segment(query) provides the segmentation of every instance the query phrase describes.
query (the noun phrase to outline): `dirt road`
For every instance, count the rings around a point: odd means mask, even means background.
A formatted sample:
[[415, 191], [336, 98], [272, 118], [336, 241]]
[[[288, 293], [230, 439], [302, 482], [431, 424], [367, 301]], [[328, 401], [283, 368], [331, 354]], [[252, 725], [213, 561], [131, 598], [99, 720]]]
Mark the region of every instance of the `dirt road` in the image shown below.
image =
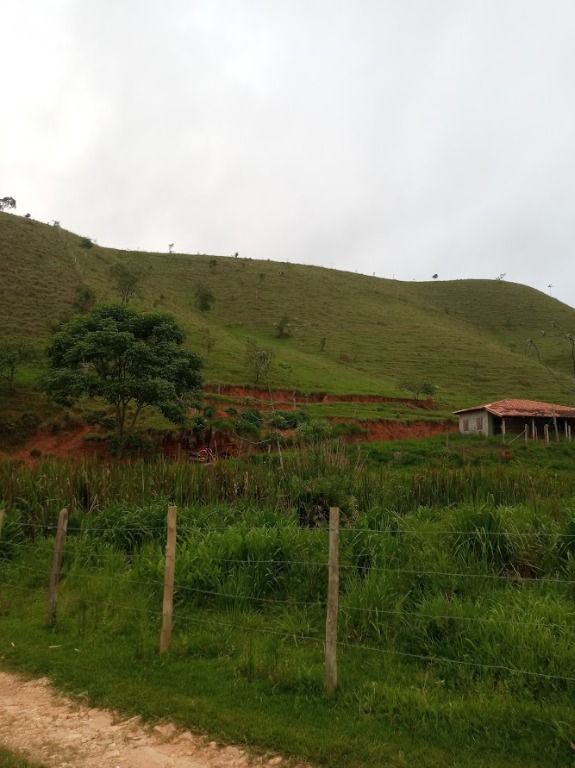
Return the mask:
[[[289, 766], [289, 762], [276, 755], [253, 757], [239, 747], [217, 745], [203, 737], [177, 728], [170, 724], [145, 726], [137, 718], [125, 719], [110, 711], [92, 708], [72, 701], [55, 692], [47, 679], [27, 680], [17, 675], [0, 671], [0, 744], [40, 763], [47, 768], [261, 768], [265, 766]], [[296, 768], [307, 768], [301, 762]]]

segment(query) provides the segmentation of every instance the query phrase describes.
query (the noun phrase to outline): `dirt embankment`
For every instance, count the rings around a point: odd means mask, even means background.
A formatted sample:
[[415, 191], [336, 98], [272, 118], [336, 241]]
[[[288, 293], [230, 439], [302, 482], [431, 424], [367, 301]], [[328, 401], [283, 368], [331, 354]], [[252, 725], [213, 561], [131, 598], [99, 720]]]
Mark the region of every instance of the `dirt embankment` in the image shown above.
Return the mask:
[[0, 459], [7, 458], [28, 462], [32, 462], [44, 456], [51, 456], [61, 458], [91, 458], [104, 457], [107, 453], [105, 442], [86, 440], [86, 435], [93, 432], [93, 428], [86, 425], [81, 425], [68, 432], [49, 432], [40, 430], [25, 442], [18, 450], [4, 453], [0, 450]]
[[350, 435], [345, 439], [350, 442], [369, 442], [424, 438], [439, 434], [457, 432], [458, 428], [457, 424], [449, 421], [423, 421], [401, 422], [382, 420], [369, 420], [335, 419], [335, 421], [342, 423], [353, 423], [358, 425], [364, 430], [364, 434]]
[[[216, 416], [225, 420], [228, 416], [220, 401], [209, 396], [216, 391], [235, 400], [238, 411], [245, 410], [249, 405], [244, 401], [248, 398], [256, 399], [259, 410], [267, 411], [278, 405], [285, 410], [292, 410], [308, 403], [397, 403], [423, 409], [435, 408], [433, 401], [420, 401], [388, 398], [383, 396], [351, 394], [336, 395], [321, 393], [304, 394], [293, 390], [275, 389], [270, 391], [261, 387], [223, 386], [207, 388], [205, 402], [214, 406]], [[0, 458], [10, 458], [32, 463], [41, 457], [72, 458], [104, 458], [110, 456], [106, 443], [97, 436], [93, 427], [80, 425], [68, 432], [48, 432], [40, 430], [16, 451], [4, 454], [0, 453]], [[149, 433], [148, 437], [157, 443], [157, 449], [168, 458], [197, 458], [198, 452], [209, 451], [211, 455], [223, 458], [240, 455], [257, 448], [250, 448], [250, 441], [244, 441], [232, 432], [209, 427], [200, 442], [191, 431], [169, 432], [160, 435]], [[419, 438], [456, 430], [456, 425], [448, 421], [397, 421], [388, 419], [367, 420], [342, 417], [328, 418], [333, 423], [345, 423], [358, 424], [363, 432], [343, 438], [348, 442], [354, 442]], [[284, 431], [284, 436], [289, 437], [292, 433]]]
[[334, 403], [389, 403], [414, 407], [424, 409], [431, 409], [435, 407], [435, 402], [431, 399], [396, 398], [379, 395], [367, 394], [335, 394], [319, 392], [305, 393], [296, 390], [280, 389], [271, 389], [253, 386], [225, 385], [206, 385], [205, 393], [221, 395], [236, 399], [253, 399], [267, 403], [291, 405], [303, 404]]
[[290, 765], [294, 768], [311, 768], [301, 763], [289, 762], [278, 755], [252, 756], [241, 747], [218, 745], [204, 737], [179, 728], [169, 723], [147, 728], [138, 718], [123, 719], [114, 712], [93, 708], [73, 702], [56, 693], [46, 679], [28, 681], [15, 674], [0, 672], [0, 744], [50, 768], [259, 768]]

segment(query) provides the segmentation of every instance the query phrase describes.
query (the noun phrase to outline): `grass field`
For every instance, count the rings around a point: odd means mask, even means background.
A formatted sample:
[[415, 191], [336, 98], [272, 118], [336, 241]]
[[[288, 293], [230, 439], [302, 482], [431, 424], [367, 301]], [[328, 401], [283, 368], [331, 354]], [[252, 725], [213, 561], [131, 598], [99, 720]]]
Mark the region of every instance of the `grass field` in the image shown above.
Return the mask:
[[[521, 445], [503, 462], [500, 442], [457, 437], [346, 448], [328, 446], [286, 453], [282, 472], [276, 456], [255, 456], [206, 468], [166, 461], [122, 464], [42, 462], [35, 466], [0, 464], [0, 481], [7, 517], [0, 545], [0, 645], [5, 665], [35, 674], [49, 674], [62, 689], [88, 696], [92, 702], [151, 718], [167, 717], [222, 738], [280, 751], [335, 768], [387, 765], [393, 768], [455, 766], [552, 768], [572, 764], [572, 743], [575, 732], [575, 635], [573, 627], [575, 520], [575, 445]], [[324, 697], [322, 644], [325, 610], [327, 541], [325, 527], [301, 527], [297, 521], [316, 519], [317, 506], [341, 505], [340, 687], [334, 699]], [[174, 645], [167, 658], [157, 653], [161, 609], [165, 512], [169, 500], [179, 503]], [[70, 513], [56, 628], [46, 628], [46, 590], [57, 510], [66, 503]]]
[[[206, 357], [206, 380], [214, 382], [246, 382], [250, 378], [244, 362], [245, 339], [252, 337], [273, 350], [275, 358], [271, 379], [272, 385], [333, 392], [357, 392], [407, 396], [401, 382], [409, 378], [429, 380], [438, 386], [438, 399], [448, 408], [512, 396], [564, 401], [573, 395], [572, 363], [566, 333], [575, 330], [575, 310], [533, 289], [501, 281], [470, 281], [407, 283], [300, 265], [220, 256], [126, 252], [100, 247], [84, 248], [80, 237], [66, 231], [8, 214], [0, 214], [0, 336], [44, 344], [55, 321], [73, 312], [79, 288], [90, 287], [100, 303], [118, 300], [109, 268], [120, 261], [142, 272], [134, 306], [173, 313], [187, 331], [189, 344]], [[210, 311], [202, 313], [195, 306], [195, 291], [200, 283], [210, 288], [217, 300]], [[291, 337], [276, 339], [276, 325], [285, 314], [290, 318]], [[542, 363], [527, 346], [527, 339], [535, 339]], [[208, 330], [215, 344], [209, 355], [205, 349]]]

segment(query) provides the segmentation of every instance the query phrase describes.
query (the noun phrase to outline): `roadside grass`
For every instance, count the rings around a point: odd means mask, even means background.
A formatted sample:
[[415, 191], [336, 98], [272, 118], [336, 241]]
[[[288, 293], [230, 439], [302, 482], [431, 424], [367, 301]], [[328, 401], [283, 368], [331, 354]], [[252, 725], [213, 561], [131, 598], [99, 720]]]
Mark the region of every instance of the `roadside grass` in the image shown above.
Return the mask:
[[0, 768], [43, 768], [36, 762], [33, 763], [22, 756], [15, 753], [5, 748], [0, 743]]
[[[0, 664], [32, 674], [49, 675], [58, 685], [95, 703], [150, 718], [167, 718], [221, 738], [302, 757], [333, 768], [388, 765], [393, 768], [454, 766], [548, 768], [570, 764], [575, 731], [575, 632], [573, 623], [575, 530], [575, 482], [572, 445], [528, 446], [508, 463], [499, 462], [500, 443], [456, 436], [400, 443], [400, 451], [424, 456], [422, 465], [403, 463], [392, 454], [384, 463], [365, 455], [365, 447], [320, 446], [285, 452], [283, 472], [276, 456], [257, 456], [201, 468], [181, 462], [40, 462], [32, 467], [8, 461], [0, 464], [1, 505], [7, 512], [0, 544]], [[325, 615], [327, 539], [325, 524], [301, 527], [302, 514], [335, 503], [341, 506], [340, 689], [333, 700], [323, 695], [323, 639]], [[174, 643], [167, 657], [157, 655], [161, 612], [166, 504], [179, 503]], [[46, 628], [47, 588], [57, 511], [65, 504], [71, 510], [59, 595], [59, 619], [55, 629]], [[452, 465], [445, 450], [463, 453], [463, 464]]]
[[[399, 768], [416, 764], [426, 768], [445, 766], [555, 766], [571, 764], [569, 741], [575, 727], [572, 693], [567, 684], [525, 680], [519, 675], [414, 661], [389, 654], [351, 648], [340, 648], [340, 690], [332, 701], [323, 696], [322, 611], [317, 609], [295, 612], [282, 607], [228, 606], [220, 599], [177, 600], [175, 637], [171, 654], [160, 658], [157, 651], [161, 590], [138, 586], [143, 575], [136, 564], [137, 577], [111, 553], [107, 568], [91, 570], [84, 562], [80, 571], [69, 561], [60, 589], [59, 621], [56, 629], [45, 628], [46, 586], [51, 542], [40, 542], [2, 574], [0, 645], [3, 665], [33, 675], [49, 675], [58, 686], [93, 703], [151, 719], [166, 718], [221, 739], [278, 751], [332, 767], [386, 765]], [[502, 642], [496, 628], [490, 633], [495, 655], [521, 638], [517, 631]], [[541, 629], [522, 642], [536, 648], [545, 634]], [[316, 642], [297, 639], [303, 628]], [[371, 638], [371, 646], [385, 650], [386, 645]], [[540, 610], [549, 612], [548, 601], [542, 596]], [[34, 562], [34, 572], [24, 570], [23, 564]], [[142, 552], [143, 568], [151, 552]], [[564, 673], [570, 661], [559, 664]], [[394, 628], [385, 638], [390, 643]], [[16, 586], [10, 579], [18, 573]]]

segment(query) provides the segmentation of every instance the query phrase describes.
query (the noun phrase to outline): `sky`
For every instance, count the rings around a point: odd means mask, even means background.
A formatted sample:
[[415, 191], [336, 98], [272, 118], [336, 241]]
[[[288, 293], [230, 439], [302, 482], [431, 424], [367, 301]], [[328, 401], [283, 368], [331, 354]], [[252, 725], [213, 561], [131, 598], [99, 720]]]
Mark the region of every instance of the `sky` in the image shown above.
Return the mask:
[[0, 139], [0, 194], [16, 197], [19, 212], [44, 221], [59, 220], [62, 226], [113, 247], [166, 251], [173, 241], [177, 252], [228, 254], [320, 265], [405, 280], [505, 277], [534, 286], [575, 306], [575, 2], [568, 0], [162, 0], [0, 0], [0, 47], [3, 63]]

